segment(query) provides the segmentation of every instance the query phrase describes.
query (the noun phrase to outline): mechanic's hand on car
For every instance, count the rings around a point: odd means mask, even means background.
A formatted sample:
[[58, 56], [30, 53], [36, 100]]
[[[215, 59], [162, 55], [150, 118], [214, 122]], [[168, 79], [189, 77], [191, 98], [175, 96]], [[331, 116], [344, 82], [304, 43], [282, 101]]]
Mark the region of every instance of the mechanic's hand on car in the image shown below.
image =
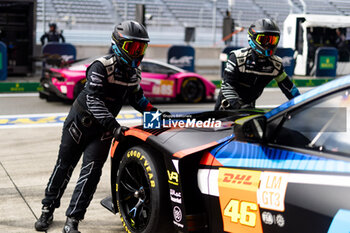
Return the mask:
[[253, 108], [251, 104], [248, 103], [248, 104], [242, 101], [243, 100], [238, 100], [237, 102], [236, 100], [234, 107], [235, 105], [235, 109], [249, 109]]
[[241, 105], [240, 109], [250, 109], [253, 107], [249, 104], [245, 104]]
[[125, 131], [129, 130], [129, 127], [124, 126], [120, 126], [117, 128], [115, 128], [113, 132], [115, 140], [120, 142], [124, 140], [125, 138]]

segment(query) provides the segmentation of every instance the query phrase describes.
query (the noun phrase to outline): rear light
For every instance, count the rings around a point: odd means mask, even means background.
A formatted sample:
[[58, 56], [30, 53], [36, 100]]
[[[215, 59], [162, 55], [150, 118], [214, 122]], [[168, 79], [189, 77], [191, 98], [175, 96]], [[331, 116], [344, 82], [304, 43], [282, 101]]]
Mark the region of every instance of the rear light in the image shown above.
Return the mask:
[[61, 73], [56, 72], [52, 72], [51, 75], [52, 78], [55, 78], [59, 81], [65, 81], [66, 79], [65, 75]]
[[67, 94], [67, 86], [63, 85], [60, 87], [62, 93], [65, 94]]

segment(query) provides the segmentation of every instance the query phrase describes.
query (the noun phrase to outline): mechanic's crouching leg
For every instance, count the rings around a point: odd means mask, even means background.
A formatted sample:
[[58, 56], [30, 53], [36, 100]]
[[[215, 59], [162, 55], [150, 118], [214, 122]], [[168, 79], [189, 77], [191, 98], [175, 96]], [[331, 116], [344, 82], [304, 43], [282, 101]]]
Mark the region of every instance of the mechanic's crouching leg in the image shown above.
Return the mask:
[[[70, 133], [71, 127], [64, 127], [63, 130], [58, 158], [55, 166], [45, 190], [45, 196], [42, 202], [43, 206], [42, 209], [42, 213], [40, 217], [35, 224], [35, 229], [38, 231], [46, 231], [52, 223], [53, 219], [53, 214], [54, 210], [60, 206], [60, 201], [63, 194], [69, 181], [74, 168], [79, 160], [82, 153], [82, 147], [74, 140], [72, 138]], [[71, 125], [75, 122], [73, 122], [69, 125]]]
[[[75, 188], [70, 204], [66, 212], [67, 220], [66, 224], [63, 230], [64, 233], [74, 233], [78, 232], [78, 225], [79, 221], [84, 219], [84, 216], [96, 190], [96, 188], [99, 182], [102, 171], [103, 166], [107, 158], [110, 145], [111, 141], [111, 137], [103, 140], [99, 137], [89, 144], [86, 148], [84, 152], [83, 161], [81, 170], [80, 175]], [[69, 224], [73, 222], [75, 224]]]

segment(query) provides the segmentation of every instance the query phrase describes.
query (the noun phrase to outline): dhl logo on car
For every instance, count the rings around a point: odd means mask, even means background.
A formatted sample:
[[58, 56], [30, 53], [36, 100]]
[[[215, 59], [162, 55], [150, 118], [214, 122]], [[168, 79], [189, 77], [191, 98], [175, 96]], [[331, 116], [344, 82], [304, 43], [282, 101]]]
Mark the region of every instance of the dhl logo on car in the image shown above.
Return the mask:
[[262, 232], [262, 226], [260, 216], [260, 211], [259, 207], [284, 212], [284, 202], [288, 181], [288, 173], [274, 172], [266, 172], [256, 171], [225, 168], [219, 168], [219, 176], [218, 180], [219, 188], [219, 196], [220, 204], [224, 225], [224, 230], [231, 232]]

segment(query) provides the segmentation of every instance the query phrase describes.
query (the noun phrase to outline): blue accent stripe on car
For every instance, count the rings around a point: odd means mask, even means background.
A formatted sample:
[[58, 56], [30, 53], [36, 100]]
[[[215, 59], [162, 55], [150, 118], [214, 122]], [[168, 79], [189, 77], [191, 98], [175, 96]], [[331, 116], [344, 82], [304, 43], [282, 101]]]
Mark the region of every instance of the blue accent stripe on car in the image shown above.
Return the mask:
[[334, 172], [341, 172], [350, 173], [350, 162], [329, 159], [301, 153], [280, 149], [235, 141], [232, 141], [219, 148], [219, 147], [214, 148], [211, 152], [220, 163], [228, 167], [244, 167], [266, 169], [298, 170], [311, 171]]
[[233, 138], [234, 136], [234, 134], [231, 134], [231, 135], [221, 139], [216, 142], [219, 144], [220, 144], [224, 142]]
[[350, 232], [350, 226], [349, 222], [350, 216], [350, 210], [339, 209], [337, 213], [333, 219], [329, 229], [328, 232], [329, 233], [333, 233]]
[[266, 113], [265, 115], [267, 119], [288, 108], [292, 106], [300, 103], [306, 100], [314, 97], [324, 92], [327, 92], [335, 88], [338, 88], [350, 84], [350, 75], [348, 75], [341, 78], [338, 78], [334, 80], [323, 85], [317, 87], [303, 94], [298, 96], [293, 99]]

